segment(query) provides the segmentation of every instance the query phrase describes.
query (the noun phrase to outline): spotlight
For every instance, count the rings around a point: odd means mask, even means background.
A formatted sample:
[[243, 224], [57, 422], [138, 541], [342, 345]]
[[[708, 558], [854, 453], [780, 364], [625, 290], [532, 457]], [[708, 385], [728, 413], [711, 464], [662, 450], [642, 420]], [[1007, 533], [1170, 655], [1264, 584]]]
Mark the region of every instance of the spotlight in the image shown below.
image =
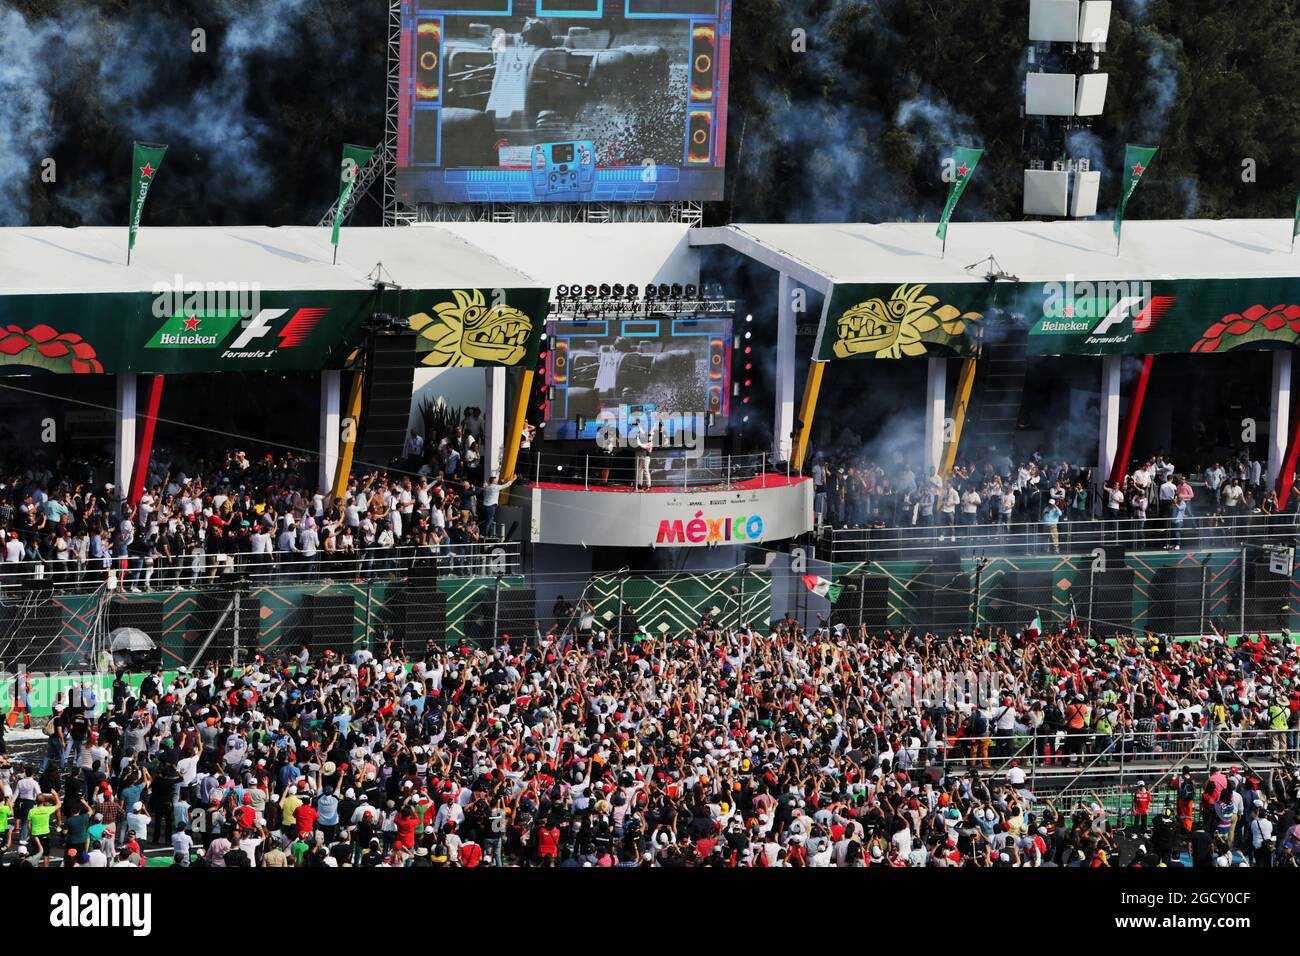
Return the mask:
[[626, 294], [628, 298], [637, 299], [639, 292], [638, 286], [634, 284], [629, 284], [626, 288]]
[[585, 297], [590, 300], [596, 297], [598, 290], [596, 286], [592, 284], [585, 285]]
[[668, 284], [660, 283], [658, 286], [658, 298], [663, 299], [668, 299], [672, 297], [672, 288]]
[[569, 286], [562, 284], [557, 286], [556, 292], [558, 298], [562, 300], [567, 298], [569, 293]]
[[697, 299], [697, 287], [691, 283], [685, 286], [685, 297], [688, 299]]
[[646, 300], [654, 300], [656, 297], [656, 286], [652, 283], [647, 285], [644, 294]]
[[746, 323], [750, 323], [754, 320], [752, 314], [747, 314], [745, 319]]
[[610, 297], [612, 293], [611, 287], [608, 283], [604, 283], [599, 286], [599, 293], [601, 297], [606, 298]]
[[671, 285], [671, 297], [675, 299], [681, 299], [683, 295], [683, 287], [679, 284], [675, 283]]
[[626, 293], [625, 287], [621, 284], [615, 284], [613, 287], [613, 295], [618, 298], [623, 298]]
[[747, 340], [751, 338], [752, 333], [751, 332], [747, 330], [744, 334], [744, 338]]

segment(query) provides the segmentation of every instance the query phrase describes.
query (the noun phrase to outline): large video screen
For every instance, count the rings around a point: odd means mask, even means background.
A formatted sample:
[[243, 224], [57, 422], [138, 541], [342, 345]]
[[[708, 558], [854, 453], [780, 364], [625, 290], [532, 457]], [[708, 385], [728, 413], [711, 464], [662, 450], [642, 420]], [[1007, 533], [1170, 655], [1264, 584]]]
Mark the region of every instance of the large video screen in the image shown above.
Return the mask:
[[459, 8], [444, 0], [404, 0], [402, 13], [397, 192], [406, 203], [505, 203], [707, 201], [723, 199], [731, 0], [468, 0]]
[[655, 435], [656, 446], [686, 437], [725, 435], [730, 399], [731, 318], [680, 318], [652, 316], [634, 319], [596, 319], [549, 322], [548, 377], [553, 390], [545, 433], [548, 439], [597, 439], [603, 434], [623, 437], [637, 421]]

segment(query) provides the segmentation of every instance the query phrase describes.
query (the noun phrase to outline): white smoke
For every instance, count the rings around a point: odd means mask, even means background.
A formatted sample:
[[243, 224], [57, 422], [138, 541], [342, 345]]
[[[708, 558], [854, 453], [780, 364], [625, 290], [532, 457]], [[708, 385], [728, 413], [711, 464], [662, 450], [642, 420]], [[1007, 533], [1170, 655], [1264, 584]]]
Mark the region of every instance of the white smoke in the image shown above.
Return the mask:
[[[267, 78], [261, 74], [272, 56], [289, 73], [305, 39], [343, 55], [352, 38], [329, 31], [309, 31], [314, 15], [323, 11], [321, 0], [250, 0], [223, 10], [224, 22], [197, 23], [155, 10], [130, 15], [84, 8], [30, 20], [0, 0], [0, 174], [5, 182], [18, 184], [0, 211], [0, 225], [26, 224], [30, 215], [27, 186], [40, 175], [40, 163], [70, 131], [59, 127], [57, 108], [63, 96], [91, 99], [99, 116], [121, 139], [167, 143], [171, 152], [203, 166], [202, 186], [220, 203], [252, 201], [270, 197], [277, 130], [256, 115], [258, 88]], [[96, 174], [86, 173], [77, 183], [61, 172], [57, 184], [49, 186], [52, 203], [84, 224], [108, 222], [116, 207], [111, 191], [90, 188]], [[206, 52], [192, 51], [192, 30], [205, 29]], [[203, 57], [208, 68], [195, 83], [192, 57]]]

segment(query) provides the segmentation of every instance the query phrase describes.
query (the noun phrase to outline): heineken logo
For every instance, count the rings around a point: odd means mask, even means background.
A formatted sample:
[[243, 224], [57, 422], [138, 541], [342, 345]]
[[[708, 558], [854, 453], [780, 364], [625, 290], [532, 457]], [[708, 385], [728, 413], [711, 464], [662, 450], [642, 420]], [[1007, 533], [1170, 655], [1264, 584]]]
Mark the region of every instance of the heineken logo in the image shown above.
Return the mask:
[[1145, 168], [1140, 162], [1136, 162], [1131, 168], [1132, 176], [1139, 177], [1145, 172]]
[[963, 163], [957, 170], [957, 174], [960, 179], [966, 177], [969, 172], [969, 167]]
[[141, 176], [146, 179], [151, 178], [154, 173], [153, 167], [148, 162], [144, 166], [139, 169]]
[[1151, 282], [1126, 281], [1100, 282], [1066, 280], [1064, 283], [1045, 283], [1042, 317], [1031, 329], [1031, 334], [1043, 335], [1062, 334], [1082, 334], [1086, 345], [1102, 345], [1126, 342], [1133, 334], [1142, 334], [1152, 330], [1176, 300], [1175, 296], [1158, 296], [1153, 293]]
[[149, 349], [224, 348], [221, 357], [225, 359], [248, 359], [267, 358], [284, 349], [292, 349], [306, 342], [328, 309], [307, 307], [295, 309], [261, 309], [251, 315], [238, 310], [201, 310], [181, 311], [167, 317], [154, 335], [144, 346]]
[[242, 318], [239, 312], [222, 312], [212, 313], [181, 313], [168, 317], [152, 338], [146, 344], [145, 348], [214, 348], [238, 325]]

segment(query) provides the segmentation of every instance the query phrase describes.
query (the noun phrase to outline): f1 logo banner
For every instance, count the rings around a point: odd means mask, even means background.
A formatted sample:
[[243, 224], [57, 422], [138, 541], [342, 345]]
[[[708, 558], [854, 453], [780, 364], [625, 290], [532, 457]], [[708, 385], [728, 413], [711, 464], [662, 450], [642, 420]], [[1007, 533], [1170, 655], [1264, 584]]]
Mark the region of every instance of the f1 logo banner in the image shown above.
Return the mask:
[[[458, 364], [534, 367], [547, 312], [547, 288], [485, 290], [388, 289], [382, 308], [374, 290], [265, 291], [243, 282], [159, 285], [153, 292], [130, 293], [0, 295], [0, 366], [18, 366], [71, 374], [139, 373], [174, 374], [232, 371], [314, 371], [340, 368], [364, 341], [366, 321], [379, 310], [396, 315], [419, 333], [419, 318], [432, 310], [442, 319], [442, 339], [430, 341], [432, 328], [422, 336], [424, 364], [439, 347]], [[461, 304], [462, 308], [435, 308], [450, 301]]]
[[1080, 280], [1067, 276], [1063, 280], [1039, 283], [950, 283], [840, 284], [832, 290], [819, 340], [817, 355], [823, 361], [860, 358], [885, 359], [973, 355], [981, 339], [1023, 330], [1030, 355], [1062, 355], [1218, 353], [1237, 349], [1300, 348], [1300, 278], [1161, 280]]

